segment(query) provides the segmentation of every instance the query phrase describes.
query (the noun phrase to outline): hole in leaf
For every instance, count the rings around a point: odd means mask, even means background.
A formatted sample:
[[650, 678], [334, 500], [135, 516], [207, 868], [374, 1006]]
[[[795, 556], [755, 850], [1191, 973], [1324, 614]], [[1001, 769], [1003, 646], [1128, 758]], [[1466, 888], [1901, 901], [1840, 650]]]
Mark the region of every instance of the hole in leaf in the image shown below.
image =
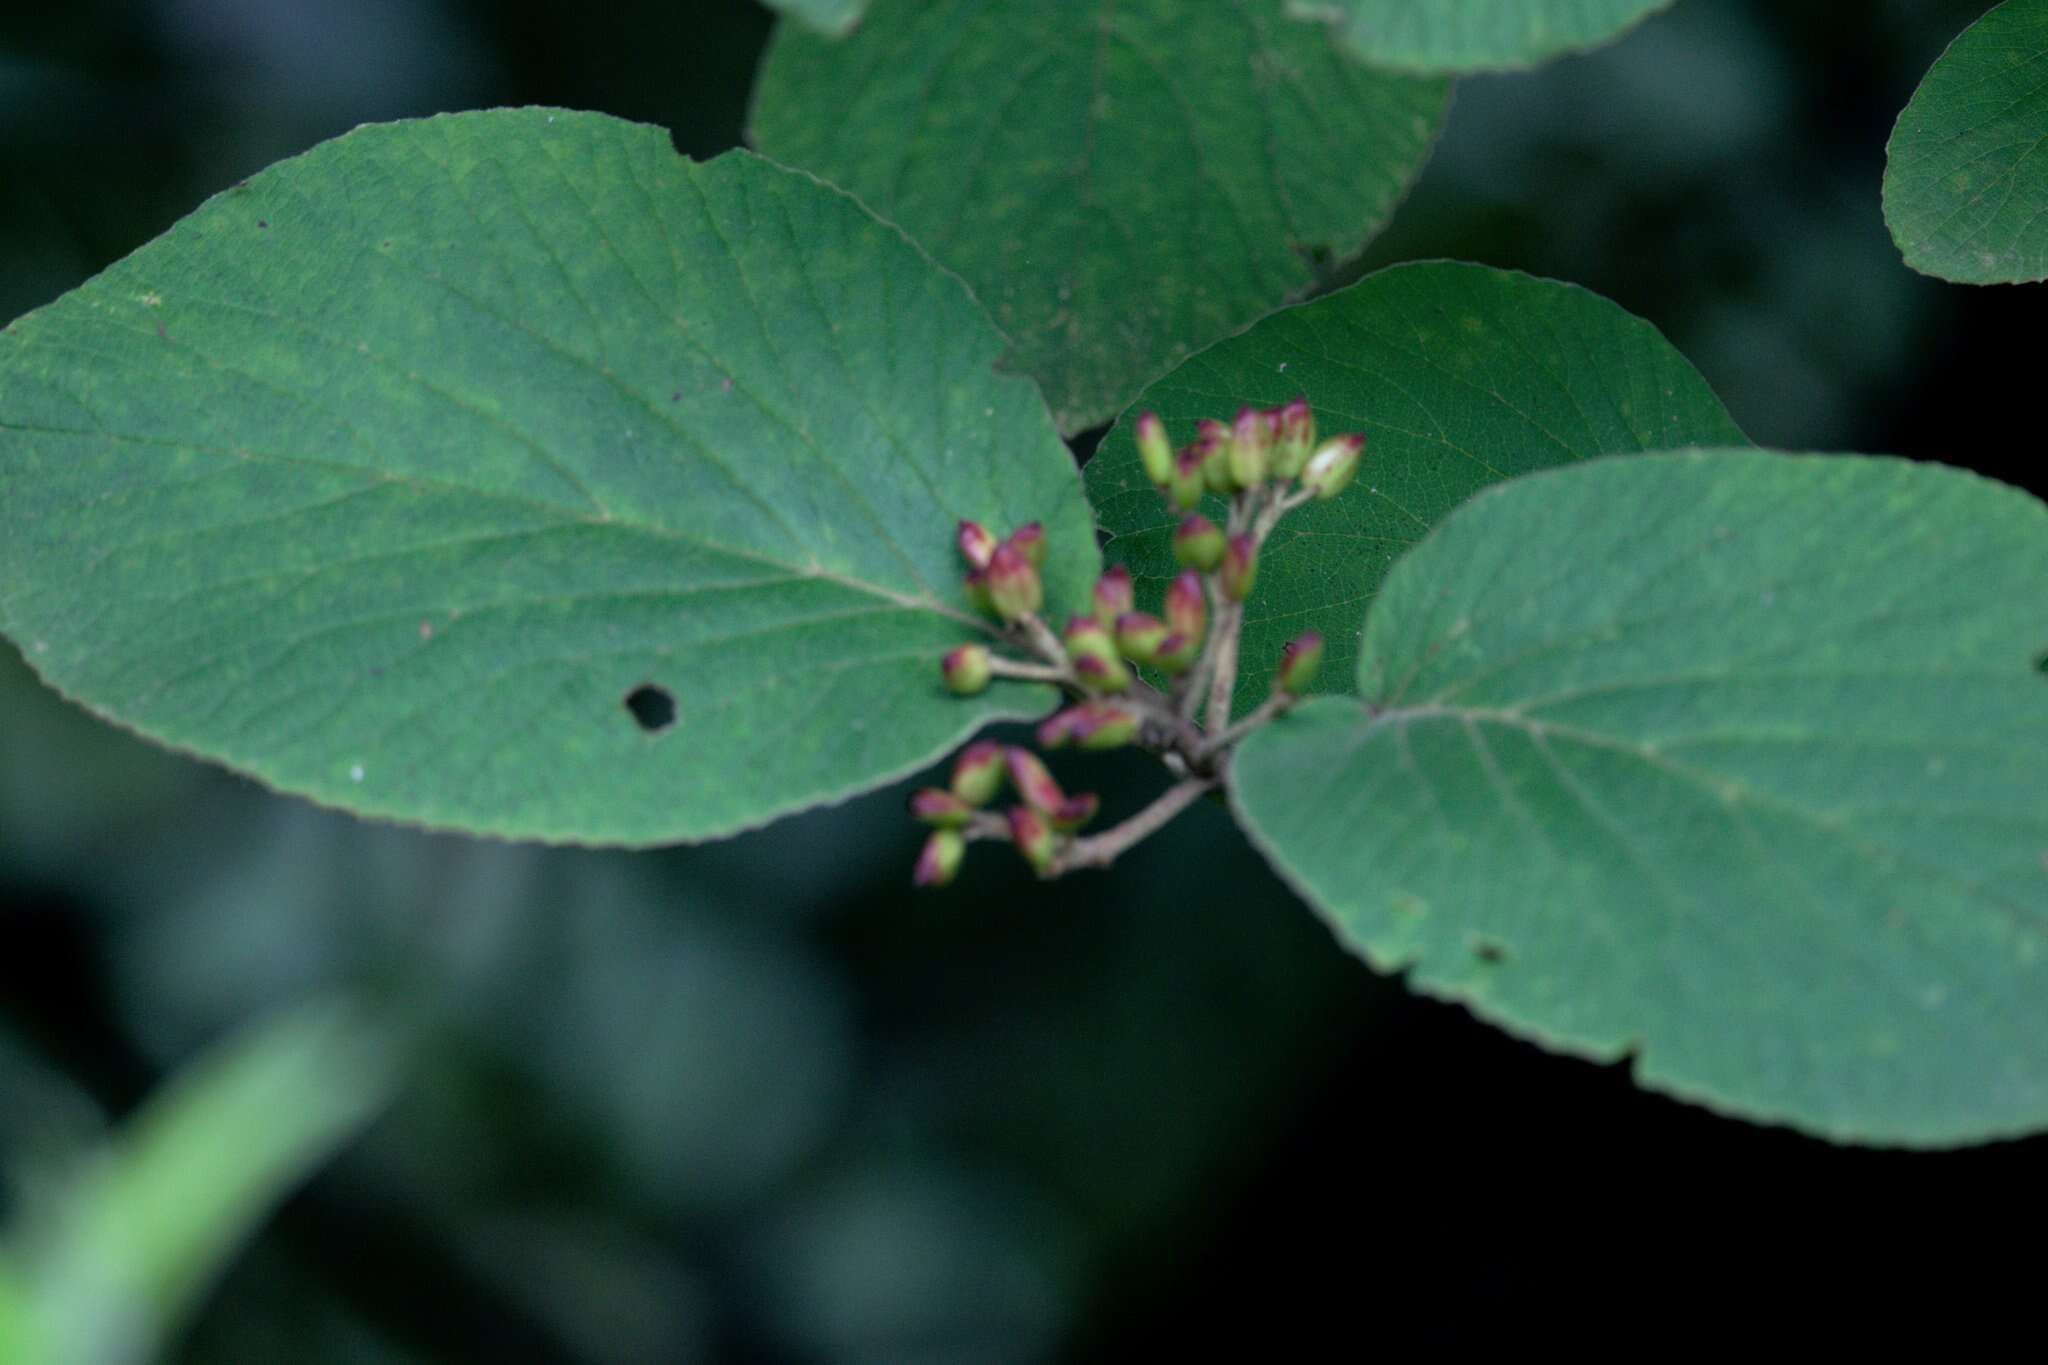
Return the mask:
[[642, 683], [624, 697], [624, 705], [641, 729], [649, 734], [658, 733], [670, 727], [676, 721], [677, 709], [674, 697], [668, 690], [651, 683]]
[[1497, 941], [1481, 937], [1475, 937], [1470, 940], [1468, 945], [1472, 953], [1480, 962], [1495, 966], [1505, 961], [1508, 955], [1505, 946]]

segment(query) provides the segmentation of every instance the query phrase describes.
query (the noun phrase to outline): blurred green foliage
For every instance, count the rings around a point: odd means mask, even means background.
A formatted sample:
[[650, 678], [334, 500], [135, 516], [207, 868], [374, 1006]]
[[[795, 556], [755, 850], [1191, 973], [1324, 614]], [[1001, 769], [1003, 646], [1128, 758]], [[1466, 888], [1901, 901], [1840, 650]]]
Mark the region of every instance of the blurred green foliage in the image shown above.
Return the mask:
[[[1199, 809], [1115, 870], [1045, 889], [987, 857], [948, 895], [912, 898], [902, 787], [721, 844], [630, 857], [425, 836], [336, 817], [147, 746], [58, 701], [9, 653], [0, 673], [0, 1218], [25, 1226], [39, 1185], [214, 1039], [326, 991], [362, 1000], [409, 1058], [394, 1107], [292, 1202], [221, 1283], [173, 1354], [184, 1361], [1085, 1361], [1248, 1343], [1285, 1354], [1288, 1333], [1356, 1325], [1367, 1292], [1375, 1344], [1467, 1345], [1517, 1334], [1635, 1273], [1697, 1319], [1715, 1281], [1684, 1276], [1683, 1193], [1645, 1201], [1627, 1163], [1743, 1175], [1743, 1199], [1779, 1180], [1912, 1197], [1889, 1159], [1742, 1129], [1632, 1091], [1621, 1077], [1498, 1039], [1366, 972], [1276, 883], [1216, 809]], [[1759, 444], [1871, 449], [1983, 465], [2034, 363], [2024, 291], [1954, 291], [1900, 266], [1877, 198], [1886, 132], [1923, 71], [1982, 3], [1882, 0], [1863, 6], [1686, 0], [1607, 50], [1524, 74], [1464, 82], [1436, 160], [1362, 268], [1417, 256], [1456, 256], [1578, 281], [1663, 328]], [[567, 10], [526, 0], [52, 0], [0, 14], [0, 315], [41, 305], [241, 176], [362, 121], [503, 103], [557, 103], [661, 123], [695, 156], [734, 144], [769, 14], [748, 4], [639, 0]], [[1866, 1271], [1857, 1291], [1927, 1271], [1926, 1250], [1868, 1260], [1845, 1226], [1838, 1246], [1775, 1237], [1748, 1249], [1758, 1283], [1791, 1283], [1823, 1255]], [[1060, 770], [1126, 810], [1146, 798], [1146, 779], [1081, 755]], [[2023, 1145], [1932, 1169], [2006, 1172], [2041, 1148]], [[0, 1330], [23, 1310], [0, 1285]]]

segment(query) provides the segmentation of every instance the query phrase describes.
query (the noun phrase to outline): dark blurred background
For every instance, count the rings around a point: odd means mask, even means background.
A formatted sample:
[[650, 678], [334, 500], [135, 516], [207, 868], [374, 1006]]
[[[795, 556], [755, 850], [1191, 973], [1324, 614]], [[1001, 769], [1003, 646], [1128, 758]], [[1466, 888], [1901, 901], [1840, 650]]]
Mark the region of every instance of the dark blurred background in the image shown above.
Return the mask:
[[[1930, 1156], [1850, 1150], [1725, 1120], [1634, 1090], [1622, 1071], [1549, 1056], [1371, 975], [1268, 875], [1217, 811], [1202, 808], [1120, 866], [1040, 893], [1001, 858], [979, 857], [952, 894], [912, 897], [906, 879], [916, 844], [896, 789], [719, 845], [632, 856], [514, 847], [357, 824], [154, 749], [59, 703], [0, 645], [0, 1161], [12, 1169], [115, 1121], [202, 1043], [323, 985], [362, 993], [419, 1043], [398, 1105], [284, 1209], [224, 1281], [177, 1352], [182, 1361], [481, 1361], [1100, 1362], [1160, 1354], [1341, 1357], [1408, 1348], [1595, 1341], [1647, 1323], [1671, 1340], [1748, 1336], [1787, 1311], [1833, 1342], [1964, 1309], [1988, 1323], [2022, 1312], [2033, 1277], [1986, 1229], [2036, 1235], [2048, 1145], [2039, 1140]], [[1428, 255], [1470, 258], [1579, 282], [1660, 325], [1763, 445], [1890, 452], [1992, 470], [2041, 490], [2040, 439], [2020, 421], [2039, 384], [2048, 291], [1947, 287], [1904, 270], [1879, 218], [1884, 140], [1920, 75], [1984, 0], [1684, 1], [1613, 48], [1533, 73], [1465, 82], [1435, 160], [1368, 264]], [[361, 122], [508, 103], [577, 106], [665, 125], [692, 156], [735, 145], [769, 14], [740, 1], [630, 0], [570, 7], [519, 0], [10, 0], [0, 16], [0, 318], [44, 304], [244, 175]], [[1107, 762], [1063, 770], [1129, 804], [1145, 797]]]

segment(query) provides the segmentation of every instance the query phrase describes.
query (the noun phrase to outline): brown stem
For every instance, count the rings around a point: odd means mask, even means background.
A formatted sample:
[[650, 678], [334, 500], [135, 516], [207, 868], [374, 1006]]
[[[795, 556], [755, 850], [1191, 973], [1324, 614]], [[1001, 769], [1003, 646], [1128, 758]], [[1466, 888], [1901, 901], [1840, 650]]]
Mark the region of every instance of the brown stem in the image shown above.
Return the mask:
[[1216, 643], [1209, 682], [1208, 705], [1205, 727], [1211, 735], [1221, 735], [1228, 725], [1237, 670], [1239, 638], [1243, 612], [1242, 603], [1226, 601], [1213, 625]]
[[1291, 708], [1299, 699], [1290, 694], [1276, 690], [1258, 707], [1243, 719], [1207, 740], [1196, 754], [1197, 760], [1206, 764], [1250, 733]]
[[1218, 785], [1213, 778], [1190, 778], [1171, 787], [1149, 806], [1124, 822], [1100, 834], [1070, 842], [1054, 861], [1048, 875], [1055, 876], [1080, 868], [1109, 866], [1123, 852], [1161, 828], [1198, 799]]

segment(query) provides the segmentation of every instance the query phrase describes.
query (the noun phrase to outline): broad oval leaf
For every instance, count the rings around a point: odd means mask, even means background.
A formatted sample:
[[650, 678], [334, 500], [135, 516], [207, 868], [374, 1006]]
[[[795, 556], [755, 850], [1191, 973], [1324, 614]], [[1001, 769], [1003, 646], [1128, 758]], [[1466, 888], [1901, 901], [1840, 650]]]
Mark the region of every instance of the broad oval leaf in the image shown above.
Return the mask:
[[1359, 56], [1377, 65], [1429, 74], [1524, 68], [1565, 53], [1589, 49], [1614, 39], [1652, 13], [1668, 8], [1673, 0], [1430, 0], [1426, 3], [1391, 3], [1387, 0], [1288, 0], [1290, 12], [1302, 18], [1329, 22]]
[[2048, 278], [2048, 158], [2040, 155], [2048, 139], [2048, 83], [2041, 74], [2048, 57], [2048, 0], [2006, 0], [1959, 36], [1928, 72], [1899, 119], [1889, 142], [1883, 188], [1885, 220], [1909, 267], [1953, 282], [1979, 284], [2031, 282]]
[[518, 109], [364, 128], [279, 165], [216, 199], [132, 256], [0, 336], [0, 623], [46, 680], [100, 714], [304, 796], [363, 814], [514, 837], [634, 844], [714, 836], [881, 783], [925, 763], [985, 720], [1042, 711], [1050, 691], [1010, 685], [962, 702], [938, 687], [937, 657], [972, 633], [951, 535], [957, 517], [1048, 527], [1050, 601], [1080, 603], [1099, 562], [1075, 470], [1028, 381], [993, 372], [1003, 342], [958, 283], [840, 192], [741, 152], [699, 165], [676, 156], [662, 130], [571, 112]]
[[[1467, 263], [1430, 262], [1389, 268], [1343, 291], [1280, 313], [1203, 352], [1149, 388], [1132, 409], [1158, 411], [1176, 442], [1189, 440], [1203, 415], [1228, 420], [1238, 404], [1274, 405], [1305, 393], [1323, 431], [1363, 431], [1369, 440], [1358, 480], [1340, 498], [1292, 512], [1267, 544], [1246, 614], [1238, 712], [1264, 699], [1281, 645], [1305, 629], [1321, 631], [1328, 649], [1317, 690], [1349, 691], [1364, 604], [1395, 560], [1466, 497], [1490, 483], [1549, 466], [1606, 454], [1745, 441], [1697, 371], [1649, 324], [1581, 288]], [[1143, 476], [1126, 418], [1110, 433], [1085, 471], [1089, 495], [1109, 539], [1105, 555], [1128, 567], [1144, 592], [1157, 597], [1175, 570], [1170, 536], [1177, 519]], [[1225, 505], [1212, 497], [1204, 510], [1221, 522]]]
[[1111, 418], [1144, 383], [1196, 347], [1225, 335], [1312, 286], [1327, 262], [1355, 254], [1391, 213], [1430, 149], [1449, 99], [1445, 83], [1368, 70], [1342, 56], [1327, 32], [1286, 19], [1277, 0], [1191, 5], [1174, 0], [878, 0], [852, 38], [836, 43], [783, 24], [763, 64], [751, 128], [761, 150], [846, 187], [964, 277], [1015, 344], [1008, 364], [1038, 379], [1063, 430], [1075, 431]]
[[1893, 460], [1726, 451], [1637, 456], [1537, 474], [1475, 497], [1395, 569], [1371, 611], [1359, 674], [1366, 701], [1321, 699], [1248, 739], [1232, 765], [1237, 813], [1271, 861], [1369, 962], [1546, 1045], [1606, 1061], [1631, 1056], [1645, 1085], [1722, 1110], [1842, 1139], [1933, 1145], [2048, 1127], [2048, 675], [2048, 507], [2029, 495], [1952, 469]]

